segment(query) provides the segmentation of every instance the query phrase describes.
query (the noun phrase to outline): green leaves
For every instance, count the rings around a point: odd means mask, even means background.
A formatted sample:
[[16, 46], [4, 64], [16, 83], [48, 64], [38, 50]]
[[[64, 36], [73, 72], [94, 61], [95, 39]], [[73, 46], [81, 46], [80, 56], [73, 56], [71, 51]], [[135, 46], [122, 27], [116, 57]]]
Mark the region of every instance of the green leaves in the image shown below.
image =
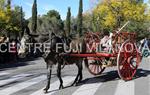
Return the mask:
[[[60, 34], [62, 33], [64, 26], [63, 21], [61, 19], [59, 12], [58, 12], [54, 10], [49, 10], [51, 11], [48, 11], [46, 15], [38, 16], [37, 21], [37, 32], [40, 34], [49, 34], [50, 32], [54, 32], [59, 35]], [[30, 20], [29, 25], [29, 26], [31, 30], [32, 21], [30, 18], [29, 22]]]
[[10, 36], [14, 36], [13, 35], [17, 37], [19, 32], [20, 32], [21, 28], [21, 23], [20, 25], [21, 19], [21, 14], [23, 14], [23, 17], [22, 17], [24, 21], [24, 14], [20, 12], [20, 8], [21, 9], [19, 6], [15, 6], [14, 9], [11, 9], [11, 0], [8, 0], [6, 3], [6, 0], [0, 0], [0, 29], [5, 31], [1, 31], [3, 32], [1, 33], [0, 34], [4, 34], [3, 33], [8, 36], [8, 34], [9, 36], [11, 32], [12, 33], [14, 34]]

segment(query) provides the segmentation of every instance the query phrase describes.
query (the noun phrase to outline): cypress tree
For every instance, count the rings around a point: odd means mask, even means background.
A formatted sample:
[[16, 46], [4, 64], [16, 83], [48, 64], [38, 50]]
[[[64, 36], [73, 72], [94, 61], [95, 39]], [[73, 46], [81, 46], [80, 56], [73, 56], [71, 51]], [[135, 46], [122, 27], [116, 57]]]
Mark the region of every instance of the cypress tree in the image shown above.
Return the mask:
[[32, 8], [32, 27], [31, 25], [32, 32], [36, 33], [37, 27], [37, 0], [34, 0], [34, 2]]
[[83, 17], [82, 19], [83, 6], [83, 1], [81, 0], [79, 2], [79, 10], [78, 15], [77, 28], [77, 32], [79, 33], [79, 37], [83, 36], [82, 35], [82, 23]]
[[143, 0], [136, 0], [138, 4], [139, 3], [143, 3], [145, 1]]
[[[11, 16], [11, 0], [7, 0], [7, 15], [9, 16]], [[12, 17], [10, 17], [10, 18], [11, 18]], [[9, 21], [9, 23], [10, 23], [10, 22]]]
[[69, 6], [68, 9], [66, 21], [66, 25], [67, 29], [66, 28], [67, 32], [67, 36], [69, 36], [71, 31], [71, 8]]
[[7, 0], [7, 9], [11, 9], [11, 0]]
[[24, 27], [23, 14], [23, 10], [21, 6], [20, 11], [20, 19], [21, 31], [21, 36], [23, 36], [24, 32]]
[[[8, 16], [9, 17], [7, 23], [6, 21], [7, 25], [9, 25], [13, 24], [12, 23], [11, 19], [12, 21], [11, 13], [11, 0], [7, 0], [6, 11], [6, 13]], [[10, 31], [9, 33], [10, 29], [10, 26], [6, 29], [8, 32], [6, 32], [6, 34], [9, 38], [10, 36]]]

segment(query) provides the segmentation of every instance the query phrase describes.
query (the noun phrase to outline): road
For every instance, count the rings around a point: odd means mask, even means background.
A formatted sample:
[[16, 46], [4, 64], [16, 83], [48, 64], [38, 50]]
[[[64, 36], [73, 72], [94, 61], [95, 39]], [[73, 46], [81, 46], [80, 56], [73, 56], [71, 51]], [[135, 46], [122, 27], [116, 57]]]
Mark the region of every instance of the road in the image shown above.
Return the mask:
[[44, 94], [42, 90], [45, 87], [46, 83], [46, 67], [44, 62], [42, 58], [39, 58], [33, 61], [22, 62], [18, 63], [20, 65], [16, 65], [11, 67], [0, 68], [0, 95], [150, 95], [150, 58], [144, 58], [139, 68], [137, 73], [137, 77], [133, 80], [131, 81], [125, 82], [119, 79], [117, 74], [116, 67], [111, 68], [107, 68], [104, 73], [100, 76], [94, 76], [89, 73], [86, 68], [84, 68], [83, 73], [83, 80], [81, 84], [78, 84], [78, 86], [68, 87], [73, 81], [77, 73], [77, 67], [74, 65], [66, 66], [62, 71], [62, 75], [64, 82], [64, 86], [67, 88], [60, 90], [58, 90], [59, 83], [58, 79], [56, 75], [56, 69], [54, 66], [51, 82], [51, 89], [50, 87], [49, 92], [50, 93]]

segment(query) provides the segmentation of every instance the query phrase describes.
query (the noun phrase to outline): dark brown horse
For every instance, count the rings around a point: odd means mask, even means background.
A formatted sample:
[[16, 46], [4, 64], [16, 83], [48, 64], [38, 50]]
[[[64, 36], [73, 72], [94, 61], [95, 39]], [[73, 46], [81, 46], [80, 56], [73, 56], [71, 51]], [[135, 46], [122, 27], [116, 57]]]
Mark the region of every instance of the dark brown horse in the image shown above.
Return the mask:
[[[61, 55], [65, 53], [63, 44], [61, 47], [63, 47], [57, 51], [56, 50], [56, 45], [57, 43], [66, 44], [68, 45], [73, 42], [82, 42], [82, 45], [84, 41], [82, 40], [83, 41], [79, 40], [78, 41], [67, 39], [69, 38], [61, 38], [52, 33], [50, 42], [49, 42], [51, 45], [51, 52], [47, 54], [46, 55], [44, 58], [46, 63], [48, 72], [47, 73], [47, 84], [45, 89], [44, 90], [45, 93], [47, 93], [49, 88], [50, 88], [50, 82], [52, 70], [53, 65], [58, 64], [57, 67], [57, 77], [59, 78], [60, 84], [59, 89], [65, 88], [63, 86], [63, 81], [61, 77], [61, 68], [62, 70], [61, 66], [65, 64], [65, 65], [76, 64], [76, 65], [78, 68], [78, 73], [74, 81], [71, 86], [72, 86], [80, 82], [81, 82], [82, 78], [82, 68], [83, 70], [82, 64], [83, 58], [80, 58], [76, 59], [76, 57], [70, 56], [66, 56], [70, 54], [70, 53], [74, 53], [72, 51], [66, 54], [67, 55]], [[83, 54], [84, 51], [82, 51]], [[81, 49], [83, 50], [85, 49]], [[77, 51], [76, 53], [78, 53]]]

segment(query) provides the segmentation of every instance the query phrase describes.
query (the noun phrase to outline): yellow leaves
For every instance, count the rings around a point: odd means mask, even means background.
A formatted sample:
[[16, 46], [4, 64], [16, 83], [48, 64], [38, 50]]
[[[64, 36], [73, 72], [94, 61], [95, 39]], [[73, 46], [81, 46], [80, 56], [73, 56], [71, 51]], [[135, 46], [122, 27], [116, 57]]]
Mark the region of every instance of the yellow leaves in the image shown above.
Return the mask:
[[134, 4], [131, 5], [130, 3], [130, 5], [126, 10], [125, 8], [123, 14], [125, 18], [126, 19], [130, 19], [134, 20], [139, 21], [146, 19], [145, 16], [145, 9], [146, 9], [145, 5], [136, 4], [132, 5]]
[[[101, 21], [102, 23], [101, 27], [102, 26], [111, 27], [121, 27], [119, 26], [118, 26], [118, 22], [121, 23], [123, 23], [128, 20], [136, 21], [140, 22], [141, 21], [147, 20], [149, 16], [149, 20], [150, 19], [150, 15], [148, 16], [145, 12], [146, 8], [147, 8], [146, 4], [142, 3], [131, 2], [131, 0], [104, 0], [96, 6], [98, 7], [94, 9], [93, 13], [97, 15], [98, 13], [101, 17], [100, 23]], [[121, 20], [116, 19], [119, 17], [121, 17]]]
[[7, 23], [9, 21], [10, 17], [11, 16], [7, 15], [5, 11], [1, 9], [0, 10], [0, 21], [4, 21], [2, 22]]
[[113, 8], [117, 8], [122, 7], [122, 3], [121, 2], [117, 2], [113, 1], [112, 3], [111, 1], [111, 5]]
[[3, 12], [0, 8], [0, 17], [2, 20], [5, 16], [4, 10]]
[[116, 19], [114, 15], [110, 12], [109, 11], [106, 17], [104, 17], [104, 26], [107, 27], [114, 27], [116, 23]]

